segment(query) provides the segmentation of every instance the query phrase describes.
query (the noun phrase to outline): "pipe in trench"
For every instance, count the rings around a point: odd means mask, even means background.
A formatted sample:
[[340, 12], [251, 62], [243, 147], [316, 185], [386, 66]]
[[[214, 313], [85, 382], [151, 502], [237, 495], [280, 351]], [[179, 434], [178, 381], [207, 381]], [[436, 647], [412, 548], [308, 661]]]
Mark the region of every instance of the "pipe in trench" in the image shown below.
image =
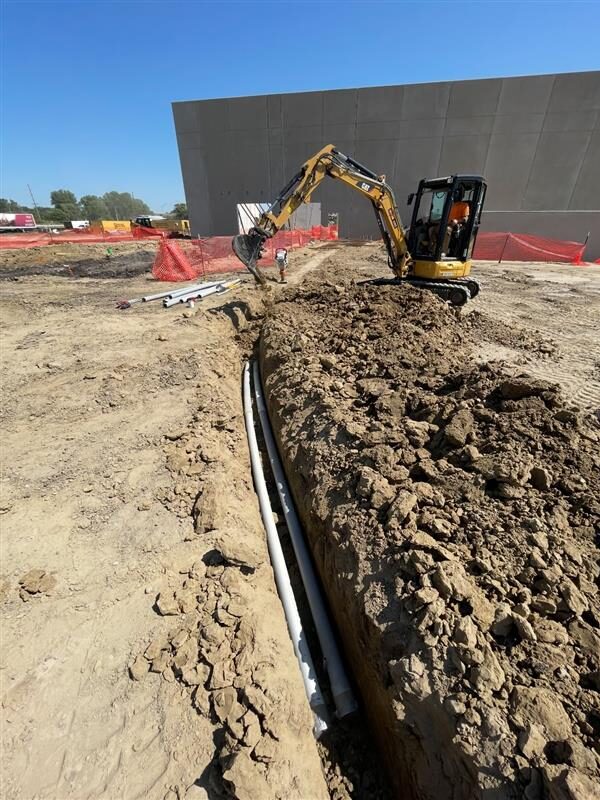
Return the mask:
[[258, 362], [254, 361], [253, 367], [254, 389], [258, 413], [270, 462], [303, 584], [314, 621], [319, 641], [324, 658], [338, 717], [342, 718], [357, 711], [357, 704], [339, 650], [321, 590], [293, 501], [274, 438], [264, 398]]
[[278, 592], [283, 606], [290, 635], [300, 668], [308, 701], [315, 716], [314, 731], [318, 739], [327, 728], [327, 710], [316, 675], [313, 661], [302, 625], [284, 557], [274, 521], [258, 447], [255, 429], [250, 386], [250, 367], [247, 361], [243, 375], [243, 400], [245, 420], [254, 479], [261, 512], [267, 535], [267, 540]]

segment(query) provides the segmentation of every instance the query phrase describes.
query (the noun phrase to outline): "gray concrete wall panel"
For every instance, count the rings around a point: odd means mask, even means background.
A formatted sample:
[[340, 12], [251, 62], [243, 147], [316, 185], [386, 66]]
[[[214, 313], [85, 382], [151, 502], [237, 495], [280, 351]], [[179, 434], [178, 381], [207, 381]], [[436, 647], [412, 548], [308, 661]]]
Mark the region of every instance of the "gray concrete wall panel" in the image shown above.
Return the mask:
[[539, 76], [532, 76], [503, 79], [497, 110], [497, 115], [508, 115], [545, 114], [555, 80], [555, 75], [543, 75]]
[[444, 135], [449, 136], [480, 134], [487, 134], [491, 133], [494, 127], [495, 116], [471, 116], [469, 117], [447, 117], [445, 122]]
[[267, 97], [267, 123], [269, 128], [283, 128], [282, 95], [271, 95]]
[[[564, 211], [600, 213], [600, 71], [595, 72], [378, 87], [175, 103], [173, 109], [185, 189], [193, 233], [226, 235], [235, 230], [235, 204], [241, 201], [270, 202], [303, 162], [324, 145], [331, 142], [375, 171], [385, 173], [396, 194], [403, 220], [408, 221], [407, 194], [415, 189], [420, 178], [459, 172], [483, 173], [489, 182], [486, 225], [519, 225], [518, 230], [552, 237], [578, 239], [589, 218]], [[323, 219], [328, 212], [339, 211], [343, 236], [378, 236], [370, 204], [346, 187], [331, 181], [323, 183], [312, 199], [322, 203]]]
[[446, 116], [447, 113], [452, 83], [434, 83], [427, 84], [408, 85], [404, 87], [402, 107], [402, 119], [426, 119]]
[[578, 112], [584, 110], [600, 110], [600, 84], [598, 72], [584, 72], [556, 75], [551, 95], [547, 109], [548, 113], [559, 112]]
[[246, 131], [255, 129], [262, 131], [266, 131], [268, 122], [268, 105], [266, 96], [261, 96], [257, 97], [242, 97], [228, 102], [229, 120], [229, 130], [242, 130]]
[[502, 79], [466, 81], [452, 83], [448, 106], [446, 110], [446, 117], [467, 117], [493, 115], [497, 112], [498, 103], [502, 85]]
[[323, 121], [325, 125], [329, 125], [355, 123], [357, 114], [357, 90], [339, 90], [327, 94], [326, 102], [324, 103], [323, 114]]
[[500, 134], [504, 133], [508, 134], [512, 133], [516, 134], [525, 133], [540, 133], [544, 123], [545, 115], [538, 113], [524, 113], [522, 114], [509, 114], [495, 115], [494, 122], [493, 132]]
[[522, 205], [522, 210], [558, 210], [567, 208], [592, 134], [585, 131], [581, 132], [543, 133], [539, 137], [534, 161]]
[[290, 131], [297, 127], [301, 127], [309, 125], [322, 125], [323, 119], [323, 92], [297, 93], [296, 94], [282, 95], [282, 104], [283, 126]]
[[402, 113], [404, 90], [404, 86], [391, 86], [387, 87], [375, 87], [367, 89], [358, 89], [357, 94], [357, 115], [356, 119], [358, 123], [374, 121], [382, 122], [389, 121], [396, 121], [402, 119]]
[[488, 182], [488, 188], [486, 198], [486, 208], [491, 210], [520, 209], [523, 195], [526, 189], [535, 154], [539, 136], [535, 133], [511, 134], [492, 134], [486, 161], [483, 172]]
[[593, 131], [596, 126], [599, 114], [598, 111], [577, 111], [565, 113], [554, 112], [546, 114], [544, 119], [543, 130], [547, 132], [589, 131]]
[[600, 210], [600, 129], [591, 134], [589, 145], [582, 163], [574, 189], [569, 202], [569, 208], [574, 210], [591, 209]]
[[491, 136], [487, 135], [472, 135], [468, 136], [460, 136], [444, 137], [438, 171], [440, 175], [448, 175], [456, 173], [483, 175]]

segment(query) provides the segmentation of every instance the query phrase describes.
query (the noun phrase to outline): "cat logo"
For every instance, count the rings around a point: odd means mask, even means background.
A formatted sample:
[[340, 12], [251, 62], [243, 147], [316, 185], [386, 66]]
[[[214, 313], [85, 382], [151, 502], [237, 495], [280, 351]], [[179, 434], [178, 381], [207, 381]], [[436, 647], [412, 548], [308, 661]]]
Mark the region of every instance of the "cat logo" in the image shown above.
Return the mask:
[[368, 192], [370, 191], [372, 187], [368, 184], [364, 182], [363, 182], [359, 185], [361, 189]]

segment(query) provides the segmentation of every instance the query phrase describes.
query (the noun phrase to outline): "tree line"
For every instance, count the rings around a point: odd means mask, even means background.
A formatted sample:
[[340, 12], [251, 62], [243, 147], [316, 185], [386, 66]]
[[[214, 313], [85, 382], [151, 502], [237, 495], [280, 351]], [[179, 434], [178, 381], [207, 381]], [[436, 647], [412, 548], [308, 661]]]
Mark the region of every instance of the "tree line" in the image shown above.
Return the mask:
[[[110, 191], [101, 196], [91, 195], [85, 195], [77, 199], [74, 193], [65, 189], [60, 189], [50, 192], [51, 206], [33, 208], [22, 205], [11, 199], [0, 198], [0, 213], [29, 213], [33, 214], [38, 223], [66, 223], [71, 220], [84, 219], [90, 220], [109, 219], [128, 220], [140, 215], [152, 213], [150, 207], [142, 200], [129, 193]], [[177, 203], [169, 214], [175, 218], [180, 219], [187, 218], [187, 206], [183, 203]]]

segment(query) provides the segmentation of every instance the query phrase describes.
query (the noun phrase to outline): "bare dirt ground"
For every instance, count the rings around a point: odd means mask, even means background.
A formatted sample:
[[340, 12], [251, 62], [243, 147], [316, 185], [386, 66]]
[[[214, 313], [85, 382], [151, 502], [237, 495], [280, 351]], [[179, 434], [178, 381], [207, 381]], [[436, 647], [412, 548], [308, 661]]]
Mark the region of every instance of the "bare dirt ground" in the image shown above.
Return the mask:
[[[147, 798], [384, 797], [376, 775], [363, 765], [359, 775], [332, 749], [319, 755], [311, 736], [311, 720], [274, 586], [250, 474], [240, 402], [240, 368], [257, 334], [261, 303], [250, 285], [192, 311], [139, 305], [123, 313], [114, 308], [115, 299], [140, 295], [157, 286], [143, 275], [128, 277], [128, 270], [148, 269], [152, 254], [93, 255], [86, 245], [84, 268], [79, 255], [61, 275], [45, 274], [44, 263], [0, 255], [3, 389], [2, 418], [2, 650], [0, 669], [2, 700], [2, 794], [7, 798]], [[484, 291], [471, 307], [469, 326], [481, 333], [477, 359], [503, 358], [514, 368], [559, 382], [569, 397], [591, 412], [600, 406], [599, 269], [524, 265], [484, 265], [476, 272]], [[386, 274], [379, 246], [348, 247], [336, 245], [291, 254], [290, 284]], [[54, 259], [49, 272], [67, 262]]]
[[157, 248], [157, 241], [119, 242], [111, 243], [109, 239], [105, 244], [86, 244], [66, 243], [21, 249], [0, 249], [0, 276], [4, 279], [37, 275], [59, 275], [67, 277], [115, 277], [122, 278], [147, 273], [151, 268]]
[[558, 382], [565, 396], [575, 404], [594, 411], [600, 409], [600, 271], [597, 266], [577, 267], [542, 264], [485, 264], [476, 272], [483, 291], [473, 304], [473, 309], [482, 312], [486, 319], [480, 328], [483, 339], [478, 353], [482, 360], [503, 359], [525, 369], [536, 377]]
[[465, 800], [491, 795], [499, 800], [584, 800], [600, 793], [597, 678], [600, 673], [600, 614], [596, 533], [600, 520], [600, 488], [595, 480], [600, 464], [600, 426], [593, 416], [575, 413], [554, 384], [528, 376], [516, 377], [501, 364], [477, 363], [470, 349], [479, 336], [435, 296], [406, 287], [353, 285], [329, 262], [329, 273], [337, 282], [288, 292], [270, 309], [261, 332], [260, 353], [265, 392], [294, 495], [333, 611], [398, 796], [424, 800], [441, 797]]
[[[115, 299], [145, 293], [156, 284], [145, 279], [73, 280], [37, 276], [2, 284], [2, 353], [4, 381], [2, 411], [2, 608], [3, 798], [193, 798], [225, 796], [230, 789], [239, 797], [327, 797], [311, 729], [312, 723], [272, 578], [250, 475], [240, 400], [241, 354], [234, 341], [235, 330], [226, 297], [190, 318], [191, 310], [167, 310], [148, 304], [124, 312], [114, 309]], [[244, 741], [244, 753], [227, 761], [238, 741]], [[196, 643], [200, 624], [209, 639]], [[225, 309], [210, 315], [211, 306]]]

